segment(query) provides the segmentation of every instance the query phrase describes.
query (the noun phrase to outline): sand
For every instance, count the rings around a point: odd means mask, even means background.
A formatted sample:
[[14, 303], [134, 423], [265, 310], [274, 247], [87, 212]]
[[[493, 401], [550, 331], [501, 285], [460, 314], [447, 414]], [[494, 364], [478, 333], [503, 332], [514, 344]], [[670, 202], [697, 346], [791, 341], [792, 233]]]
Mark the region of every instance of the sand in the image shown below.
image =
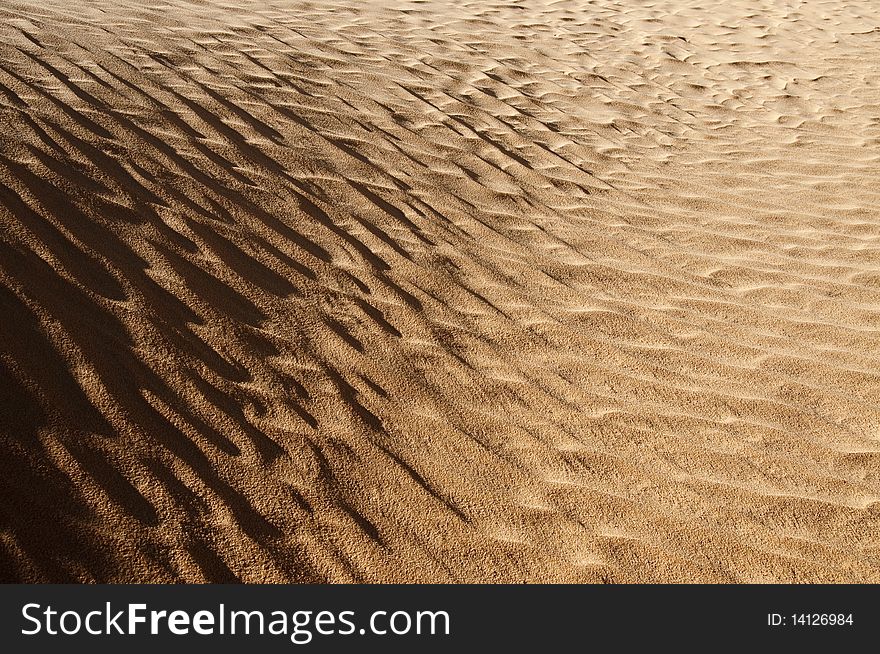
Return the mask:
[[0, 20], [0, 579], [32, 582], [880, 582], [880, 18], [877, 2], [758, 0], [623, 2], [600, 0], [300, 2], [294, 1], [3, 0]]

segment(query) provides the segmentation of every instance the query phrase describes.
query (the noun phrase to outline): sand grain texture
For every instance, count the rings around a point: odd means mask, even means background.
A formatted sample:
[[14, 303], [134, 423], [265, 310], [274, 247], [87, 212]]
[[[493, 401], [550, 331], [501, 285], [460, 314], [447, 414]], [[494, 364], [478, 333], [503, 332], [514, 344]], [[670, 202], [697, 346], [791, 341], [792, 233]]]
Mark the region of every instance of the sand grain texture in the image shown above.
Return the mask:
[[464, 2], [125, 1], [0, 0], [0, 574], [7, 581], [388, 581], [749, 582], [880, 581], [880, 6], [872, 2], [735, 0]]

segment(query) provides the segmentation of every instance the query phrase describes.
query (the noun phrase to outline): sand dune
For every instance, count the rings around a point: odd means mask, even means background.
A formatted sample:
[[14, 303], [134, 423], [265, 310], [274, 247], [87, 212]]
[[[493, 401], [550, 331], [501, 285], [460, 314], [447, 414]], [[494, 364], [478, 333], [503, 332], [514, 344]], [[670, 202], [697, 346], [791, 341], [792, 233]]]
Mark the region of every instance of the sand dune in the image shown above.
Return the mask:
[[343, 2], [254, 1], [3, 0], [0, 20], [0, 578], [25, 581], [808, 582], [880, 581], [880, 21], [878, 3], [783, 0], [629, 3], [594, 0]]

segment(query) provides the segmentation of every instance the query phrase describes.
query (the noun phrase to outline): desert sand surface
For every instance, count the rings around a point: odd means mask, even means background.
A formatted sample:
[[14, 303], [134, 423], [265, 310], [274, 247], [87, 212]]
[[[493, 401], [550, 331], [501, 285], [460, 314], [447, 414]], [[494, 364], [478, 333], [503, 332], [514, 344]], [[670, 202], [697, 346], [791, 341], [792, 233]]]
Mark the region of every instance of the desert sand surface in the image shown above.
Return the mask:
[[287, 1], [0, 0], [0, 578], [10, 582], [878, 582], [880, 570], [880, 4], [869, 1], [730, 0], [631, 2], [600, 0], [309, 2]]

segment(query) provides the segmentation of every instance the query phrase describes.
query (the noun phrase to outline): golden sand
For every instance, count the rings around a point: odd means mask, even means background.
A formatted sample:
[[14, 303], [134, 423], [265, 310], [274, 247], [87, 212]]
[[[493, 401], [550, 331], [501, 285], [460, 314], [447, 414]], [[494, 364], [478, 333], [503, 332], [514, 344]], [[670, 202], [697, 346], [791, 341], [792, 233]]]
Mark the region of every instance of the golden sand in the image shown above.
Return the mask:
[[299, 2], [285, 1], [2, 0], [0, 15], [0, 577], [22, 581], [811, 582], [880, 581], [880, 6], [870, 1], [731, 0], [632, 2], [601, 0]]

